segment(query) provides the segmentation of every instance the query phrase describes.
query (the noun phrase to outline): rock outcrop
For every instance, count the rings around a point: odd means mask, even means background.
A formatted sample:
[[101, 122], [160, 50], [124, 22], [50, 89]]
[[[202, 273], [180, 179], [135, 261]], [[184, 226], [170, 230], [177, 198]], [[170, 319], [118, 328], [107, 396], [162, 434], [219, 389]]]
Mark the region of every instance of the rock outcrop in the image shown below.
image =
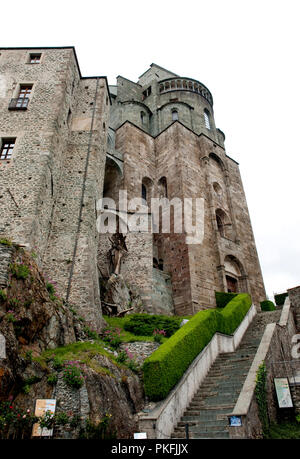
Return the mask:
[[[56, 296], [54, 283], [44, 278], [31, 254], [22, 248], [9, 245], [0, 244], [0, 276], [1, 280], [0, 295], [0, 335], [4, 336], [6, 356], [0, 360], [0, 402], [10, 400], [16, 410], [34, 412], [36, 399], [45, 399], [54, 398], [57, 402], [57, 413], [63, 413], [79, 419], [75, 427], [68, 424], [54, 428], [54, 438], [78, 438], [86, 433], [86, 424], [95, 426], [100, 425], [104, 418], [109, 420], [105, 435], [120, 438], [133, 438], [133, 433], [138, 428], [136, 414], [144, 404], [142, 384], [138, 376], [126, 367], [118, 364], [106, 351], [102, 353], [93, 349], [93, 342], [87, 332], [84, 322], [69, 305], [65, 304]], [[76, 359], [76, 349], [81, 353], [78, 357], [84, 378], [81, 388], [70, 387], [65, 381], [63, 368], [53, 369], [53, 359], [57, 348], [71, 349]], [[6, 426], [5, 437], [14, 437], [13, 426]], [[84, 348], [86, 343], [91, 345], [89, 351]], [[50, 381], [51, 375], [56, 377]]]

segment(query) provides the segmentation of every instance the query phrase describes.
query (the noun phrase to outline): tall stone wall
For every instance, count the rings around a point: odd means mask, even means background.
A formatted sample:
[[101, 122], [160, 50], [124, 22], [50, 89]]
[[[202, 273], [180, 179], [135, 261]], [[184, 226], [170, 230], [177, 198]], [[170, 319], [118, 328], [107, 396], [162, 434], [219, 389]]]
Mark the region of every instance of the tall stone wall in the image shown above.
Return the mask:
[[[41, 62], [37, 64], [28, 64], [29, 50], [4, 51], [0, 61], [1, 72], [4, 76], [4, 90], [0, 99], [0, 137], [5, 138], [17, 137], [11, 161], [1, 161], [0, 168], [1, 179], [0, 190], [2, 205], [0, 209], [1, 225], [0, 233], [34, 249], [46, 275], [57, 282], [59, 295], [74, 303], [94, 328], [100, 329], [102, 323], [96, 260], [98, 237], [96, 229], [96, 202], [102, 196], [109, 111], [109, 95], [105, 78], [99, 78], [96, 98], [97, 78], [82, 79], [80, 73], [73, 48], [41, 49]], [[7, 110], [10, 100], [18, 95], [19, 87], [24, 83], [33, 85], [27, 110]], [[94, 124], [91, 136], [91, 123], [94, 112]], [[75, 244], [77, 248], [74, 259]]]
[[[71, 74], [75, 71], [75, 67], [72, 63], [72, 49], [55, 49], [42, 52], [42, 59], [41, 64], [28, 64], [29, 50], [14, 50], [2, 52], [0, 66], [2, 89], [0, 100], [0, 138], [17, 138], [11, 161], [1, 161], [0, 169], [1, 179], [0, 183], [1, 207], [1, 233], [9, 235], [18, 242], [27, 243], [38, 248], [39, 254], [45, 247], [50, 226], [49, 214], [53, 205], [55, 197], [54, 189], [61, 169], [62, 153], [65, 147], [68, 130], [66, 122], [70, 101], [68, 95], [68, 88], [71, 84]], [[32, 84], [32, 92], [27, 110], [8, 110], [11, 99], [17, 97], [21, 84]]]
[[[246, 201], [237, 163], [227, 156], [223, 147], [224, 135], [215, 127], [212, 98], [206, 87], [195, 80], [177, 78], [188, 85], [177, 90], [177, 81], [169, 81], [168, 89], [160, 82], [166, 78], [172, 79], [178, 75], [154, 65], [140, 77], [138, 84], [119, 76], [117, 86], [112, 89], [112, 110], [109, 122], [110, 98], [105, 77], [82, 79], [73, 48], [51, 48], [42, 50], [40, 64], [29, 64], [30, 49], [4, 50], [0, 58], [1, 83], [0, 102], [0, 138], [17, 138], [11, 161], [0, 161], [0, 237], [9, 237], [34, 249], [46, 275], [57, 282], [60, 295], [68, 301], [74, 303], [94, 328], [100, 329], [102, 325], [98, 269], [107, 269], [107, 252], [111, 246], [106, 234], [99, 234], [95, 223], [99, 214], [98, 202], [104, 193], [116, 199], [119, 189], [126, 190], [128, 201], [141, 196], [146, 189], [148, 205], [152, 198], [165, 196], [169, 199], [200, 198], [204, 200], [204, 238], [202, 242], [187, 244], [187, 231], [176, 233], [173, 227], [180, 217], [171, 210], [171, 229], [166, 233], [151, 232], [152, 215], [150, 207], [144, 216], [150, 224], [149, 231], [135, 229], [127, 235], [128, 254], [123, 260], [121, 270], [125, 280], [140, 291], [145, 306], [150, 312], [153, 305], [153, 258], [157, 257], [162, 260], [164, 271], [170, 274], [175, 314], [192, 314], [200, 309], [215, 306], [214, 290], [227, 290], [228, 259], [237, 264], [239, 290], [251, 293], [255, 304], [266, 298]], [[17, 97], [21, 84], [32, 84], [28, 108], [24, 110], [8, 110], [12, 98]], [[125, 212], [129, 219], [137, 209], [133, 203]], [[224, 217], [222, 229], [215, 217], [219, 210]], [[178, 121], [174, 122], [172, 115], [173, 108], [178, 111]], [[204, 109], [209, 111], [210, 127], [205, 120]], [[110, 142], [107, 147], [108, 126], [110, 122]]]

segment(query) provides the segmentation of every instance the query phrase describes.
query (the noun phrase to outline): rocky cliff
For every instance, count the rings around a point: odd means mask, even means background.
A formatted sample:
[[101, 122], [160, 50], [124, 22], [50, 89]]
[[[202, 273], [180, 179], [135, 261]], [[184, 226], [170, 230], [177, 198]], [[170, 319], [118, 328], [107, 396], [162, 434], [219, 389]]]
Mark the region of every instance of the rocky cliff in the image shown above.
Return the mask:
[[[92, 331], [88, 328], [72, 306], [66, 304], [56, 296], [55, 285], [51, 280], [45, 279], [34, 260], [34, 253], [30, 253], [24, 249], [3, 240], [0, 243], [0, 333], [5, 339], [6, 357], [0, 359], [0, 401], [4, 404], [9, 401], [11, 412], [16, 413], [15, 418], [0, 414], [0, 428], [2, 438], [12, 438], [20, 435], [15, 422], [21, 413], [34, 413], [36, 399], [55, 398], [57, 403], [56, 411], [59, 421], [54, 429], [54, 438], [91, 438], [98, 434], [102, 437], [133, 438], [133, 432], [137, 430], [136, 414], [143, 406], [143, 389], [138, 375], [116, 361], [114, 354], [101, 346]], [[31, 429], [22, 429], [22, 437], [31, 436]]]

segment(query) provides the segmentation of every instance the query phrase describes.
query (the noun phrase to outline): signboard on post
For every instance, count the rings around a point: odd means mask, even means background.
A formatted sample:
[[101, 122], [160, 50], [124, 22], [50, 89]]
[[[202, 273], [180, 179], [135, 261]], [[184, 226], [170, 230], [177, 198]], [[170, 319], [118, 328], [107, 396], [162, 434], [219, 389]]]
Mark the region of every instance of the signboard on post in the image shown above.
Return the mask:
[[[45, 415], [47, 411], [53, 414], [54, 416], [56, 405], [56, 400], [54, 399], [37, 399], [36, 402], [35, 412], [35, 416], [40, 417], [44, 416]], [[32, 436], [35, 437], [48, 436], [52, 436], [53, 434], [53, 429], [41, 428], [38, 423], [33, 424], [33, 429]]]
[[279, 408], [292, 408], [293, 406], [288, 380], [287, 378], [274, 378], [274, 382], [277, 396], [278, 404]]

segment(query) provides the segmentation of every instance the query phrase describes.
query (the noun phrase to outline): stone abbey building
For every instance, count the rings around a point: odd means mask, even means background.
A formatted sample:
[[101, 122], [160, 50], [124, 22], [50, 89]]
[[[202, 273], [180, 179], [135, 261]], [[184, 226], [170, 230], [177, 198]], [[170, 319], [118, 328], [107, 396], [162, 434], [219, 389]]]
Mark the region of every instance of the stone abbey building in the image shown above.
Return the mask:
[[[109, 252], [111, 248], [111, 234], [99, 232], [99, 218], [105, 213], [116, 216], [117, 226], [122, 222], [130, 229], [126, 235], [126, 250], [120, 264], [120, 273], [126, 284], [140, 295], [144, 309], [149, 312], [184, 315], [194, 313], [201, 309], [215, 306], [215, 291], [249, 292], [258, 308], [265, 295], [264, 286], [245, 196], [237, 162], [227, 155], [224, 145], [225, 135], [215, 126], [212, 95], [205, 85], [194, 79], [182, 77], [153, 63], [135, 83], [119, 75], [116, 86], [109, 86], [106, 77], [81, 77], [74, 47], [58, 48], [20, 48], [0, 49], [0, 238], [9, 238], [35, 252], [45, 275], [56, 283], [61, 297], [76, 305], [80, 313], [97, 329], [101, 328], [102, 314], [99, 277], [109, 276]], [[180, 199], [203, 198], [202, 241], [190, 243], [185, 226], [181, 232], [174, 229], [179, 217], [171, 205], [171, 223], [169, 232], [154, 230], [151, 209], [139, 215], [149, 223], [150, 230], [139, 229], [131, 230], [128, 221], [137, 209], [132, 205], [133, 199], [142, 197], [149, 205], [152, 198]], [[119, 203], [120, 190], [126, 190], [128, 206], [124, 212]], [[116, 204], [99, 205], [103, 197]]]

